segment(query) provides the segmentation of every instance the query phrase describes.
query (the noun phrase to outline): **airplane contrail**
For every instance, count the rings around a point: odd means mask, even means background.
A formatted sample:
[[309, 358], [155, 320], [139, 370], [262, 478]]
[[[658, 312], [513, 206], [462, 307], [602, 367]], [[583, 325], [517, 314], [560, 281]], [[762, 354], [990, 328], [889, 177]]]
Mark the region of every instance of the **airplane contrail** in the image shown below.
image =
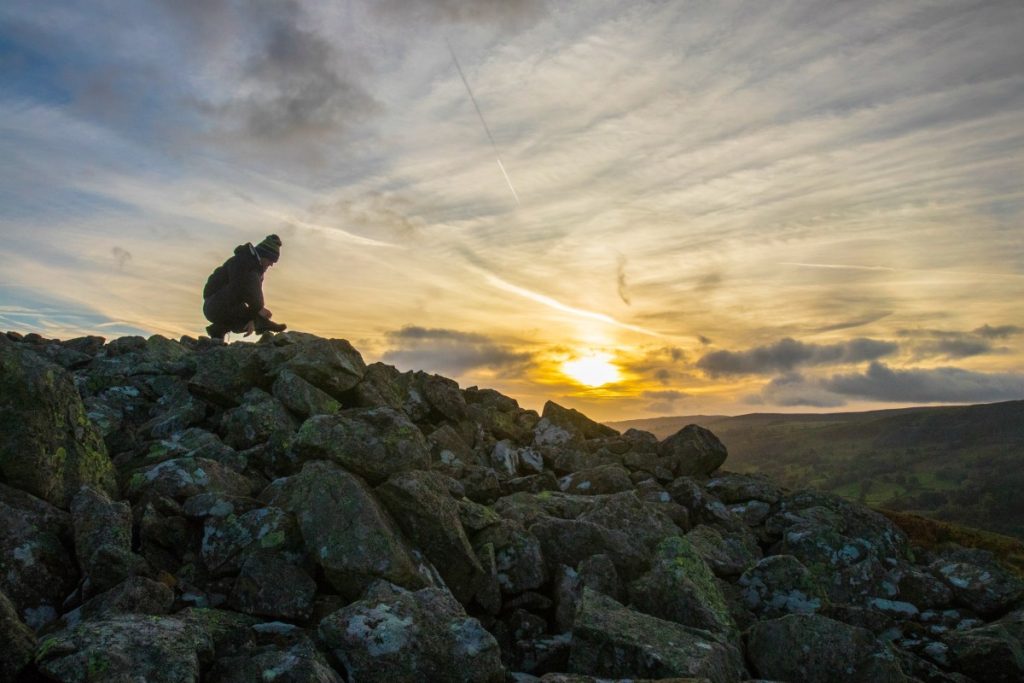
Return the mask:
[[497, 164], [502, 173], [517, 204], [520, 205], [520, 199], [505, 168], [500, 156], [497, 146], [476, 99], [466, 78], [452, 46], [450, 42], [446, 38], [446, 43], [448, 47], [454, 63], [486, 133], [495, 152]]

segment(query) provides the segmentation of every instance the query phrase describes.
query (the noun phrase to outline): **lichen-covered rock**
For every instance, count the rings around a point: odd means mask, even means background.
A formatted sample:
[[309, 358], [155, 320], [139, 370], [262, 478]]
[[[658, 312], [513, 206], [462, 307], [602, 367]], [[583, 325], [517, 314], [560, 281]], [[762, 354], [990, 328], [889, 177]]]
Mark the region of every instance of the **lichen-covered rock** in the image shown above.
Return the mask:
[[233, 587], [229, 603], [235, 609], [246, 614], [290, 621], [303, 621], [310, 617], [316, 592], [316, 583], [303, 569], [274, 554], [264, 553], [249, 557], [243, 564]]
[[617, 601], [622, 601], [623, 589], [613, 562], [607, 555], [596, 555], [580, 562], [578, 570], [563, 565], [556, 576], [554, 597], [556, 605], [555, 624], [559, 632], [564, 633], [571, 631], [584, 589], [589, 589], [605, 595]]
[[764, 558], [742, 575], [738, 581], [746, 608], [765, 619], [777, 618], [789, 614], [808, 614], [818, 612], [826, 603], [824, 591], [816, 583], [810, 572], [795, 557], [788, 555], [776, 555]]
[[421, 431], [405, 415], [390, 408], [352, 409], [333, 415], [319, 415], [307, 419], [300, 428], [293, 445], [296, 453], [303, 459], [330, 460], [376, 484], [385, 481], [391, 474], [418, 469], [427, 469], [430, 461], [427, 443]]
[[267, 503], [289, 511], [296, 516], [308, 553], [323, 568], [326, 579], [343, 595], [355, 597], [376, 579], [384, 579], [405, 587], [418, 588], [426, 584], [394, 523], [378, 503], [366, 483], [330, 462], [308, 462], [299, 474], [275, 482], [263, 495]]
[[224, 442], [233, 448], [243, 450], [267, 441], [277, 432], [289, 433], [295, 430], [296, 424], [282, 403], [271, 395], [260, 389], [251, 389], [242, 396], [240, 405], [225, 412], [221, 420], [221, 432], [224, 438]]
[[414, 471], [394, 475], [376, 489], [376, 494], [408, 539], [421, 550], [437, 569], [456, 598], [465, 603], [472, 597], [484, 572], [461, 524], [458, 504], [450, 494], [444, 476], [434, 472]]
[[163, 583], [139, 576], [132, 576], [116, 586], [94, 597], [75, 609], [63, 615], [59, 623], [64, 628], [74, 627], [83, 621], [100, 619], [128, 613], [162, 615], [170, 612], [174, 598], [173, 591]]
[[623, 532], [647, 549], [652, 552], [663, 539], [672, 536], [681, 536], [682, 532], [657, 504], [643, 502], [632, 490], [621, 493], [598, 497], [591, 509], [584, 512], [577, 518], [581, 521], [596, 523], [608, 529]]
[[69, 375], [64, 369], [0, 336], [0, 432], [5, 436], [0, 442], [0, 481], [20, 489], [65, 509], [82, 484], [92, 484], [112, 494], [116, 491], [114, 470], [101, 435], [88, 419], [83, 402]]
[[599, 554], [606, 554], [612, 559], [618, 572], [628, 577], [635, 577], [646, 569], [649, 559], [649, 549], [637, 539], [622, 531], [607, 528], [596, 523], [579, 520], [569, 520], [549, 518], [533, 524], [528, 530], [539, 540], [548, 573], [553, 573], [562, 565], [574, 568], [582, 561]]
[[256, 345], [246, 344], [233, 344], [229, 345], [214, 347], [196, 355], [196, 370], [189, 382], [189, 390], [203, 399], [224, 407], [232, 407], [238, 404], [242, 396], [250, 389], [263, 383], [266, 378], [264, 368], [259, 357]]
[[1024, 680], [1024, 645], [1004, 624], [995, 623], [963, 631], [955, 631], [944, 636], [942, 640], [947, 649], [945, 653], [949, 668], [974, 680], [995, 683], [1010, 683]]
[[274, 338], [272, 352], [264, 354], [268, 374], [275, 377], [288, 370], [339, 401], [344, 401], [347, 393], [361, 381], [366, 371], [366, 365], [358, 351], [345, 339], [325, 339], [293, 332], [287, 332]]
[[444, 681], [472, 683], [499, 683], [505, 680], [498, 644], [476, 619], [468, 617], [460, 604], [445, 592], [432, 588], [411, 592], [392, 585], [378, 583], [372, 587], [362, 599], [329, 616], [320, 623], [319, 634], [321, 641], [343, 664], [350, 678], [365, 683], [417, 683], [421, 681]]
[[627, 470], [619, 465], [605, 465], [589, 469], [585, 469], [565, 476], [559, 482], [559, 488], [566, 493], [585, 495], [593, 495], [610, 494], [634, 490], [634, 485]]
[[60, 539], [70, 537], [70, 520], [66, 513], [31, 495], [0, 485], [0, 589], [10, 600], [22, 621], [34, 629], [39, 629], [55, 619], [65, 598], [74, 588], [78, 580], [76, 563]]
[[915, 605], [922, 610], [935, 609], [941, 609], [953, 604], [953, 592], [945, 583], [929, 572], [908, 565], [899, 572], [897, 579], [898, 590], [900, 598]]
[[252, 492], [253, 484], [249, 479], [219, 462], [205, 458], [187, 456], [164, 461], [154, 466], [141, 469], [132, 474], [127, 487], [127, 496], [133, 500], [138, 500], [156, 495], [182, 501], [200, 493], [213, 492], [239, 496], [247, 496]]
[[[502, 591], [509, 594], [516, 594], [538, 588], [545, 583], [548, 575], [539, 539], [516, 522], [508, 520], [501, 520], [496, 523], [489, 525], [472, 537], [474, 552], [481, 558], [486, 554], [493, 558], [495, 578]], [[484, 551], [484, 547], [490, 547], [489, 553]]]
[[978, 556], [969, 558], [938, 559], [931, 567], [932, 572], [946, 583], [952, 591], [957, 604], [973, 609], [982, 615], [991, 618], [1000, 616], [1016, 606], [1024, 597], [1024, 581], [1014, 576], [987, 557]]
[[4, 643], [0, 651], [0, 680], [14, 681], [25, 667], [32, 662], [36, 645], [36, 637], [32, 630], [20, 620], [14, 606], [4, 593], [0, 590], [0, 642]]
[[41, 641], [36, 654], [37, 665], [42, 672], [52, 679], [64, 683], [81, 683], [100, 680], [121, 681], [146, 681], [150, 683], [186, 683], [199, 681], [203, 664], [211, 658], [213, 651], [212, 641], [206, 633], [172, 617], [131, 614], [84, 622], [74, 627], [46, 637]]
[[738, 630], [730, 615], [728, 605], [717, 584], [714, 575], [694, 548], [685, 538], [669, 537], [658, 546], [651, 570], [629, 585], [630, 604], [634, 609], [665, 620], [692, 627], [702, 629], [728, 637]]
[[747, 655], [755, 674], [763, 678], [806, 683], [908, 683], [895, 656], [868, 630], [852, 626], [818, 615], [801, 614], [758, 622], [751, 627], [747, 637]]
[[301, 534], [293, 515], [277, 507], [270, 506], [257, 508], [237, 514], [210, 516], [205, 522], [200, 553], [204, 564], [211, 573], [216, 576], [235, 574], [248, 559], [263, 552], [274, 552], [297, 563], [305, 556]]
[[722, 530], [712, 526], [701, 524], [686, 533], [686, 538], [715, 574], [720, 577], [737, 577], [761, 560], [762, 552], [755, 538], [748, 532], [733, 532]]
[[572, 672], [603, 677], [658, 678], [681, 677], [705, 677], [714, 683], [734, 683], [741, 679], [743, 670], [742, 655], [736, 647], [708, 633], [639, 613], [625, 607], [608, 597], [590, 590], [585, 590], [575, 621], [569, 667]]
[[618, 436], [618, 432], [612, 428], [594, 421], [574, 409], [565, 408], [551, 401], [547, 401], [544, 406], [540, 418], [555, 426], [565, 430], [582, 439], [589, 439]]
[[779, 502], [784, 495], [784, 490], [764, 475], [752, 474], [739, 474], [730, 472], [718, 474], [705, 485], [706, 490], [717, 497], [724, 503], [728, 505], [745, 503], [751, 501], [758, 501], [771, 505]]
[[210, 678], [214, 683], [250, 683], [257, 681], [280, 683], [343, 683], [342, 677], [332, 669], [326, 659], [307, 638], [294, 643], [263, 645], [247, 650], [243, 654], [228, 656], [219, 659], [213, 669]]
[[[132, 566], [131, 550], [132, 532], [132, 513], [129, 505], [124, 501], [113, 502], [104, 491], [84, 485], [71, 502], [71, 511], [74, 530], [75, 550], [80, 568], [89, 582], [89, 592], [96, 593], [110, 589], [127, 577], [121, 572]], [[121, 558], [111, 563], [111, 558]]]
[[281, 369], [272, 387], [272, 393], [282, 404], [301, 418], [305, 418], [315, 415], [328, 415], [338, 412], [341, 408], [341, 403], [325, 392], [302, 378], [289, 369]]
[[514, 477], [521, 474], [538, 474], [543, 471], [544, 465], [543, 457], [538, 451], [531, 447], [518, 447], [511, 441], [506, 439], [497, 442], [490, 453], [490, 464], [497, 471], [510, 477]]
[[707, 476], [719, 468], [727, 459], [727, 451], [725, 447], [711, 431], [697, 425], [688, 425], [658, 444], [659, 465], [670, 471], [674, 477], [685, 476]]

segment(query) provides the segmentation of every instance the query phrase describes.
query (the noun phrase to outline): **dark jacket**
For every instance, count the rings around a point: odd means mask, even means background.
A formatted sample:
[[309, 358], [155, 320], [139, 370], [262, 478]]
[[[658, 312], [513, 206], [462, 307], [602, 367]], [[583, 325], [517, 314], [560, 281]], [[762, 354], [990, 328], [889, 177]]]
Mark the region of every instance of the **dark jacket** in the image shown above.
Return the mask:
[[244, 304], [252, 314], [258, 313], [264, 306], [262, 287], [264, 271], [254, 247], [250, 242], [235, 248], [234, 255], [212, 273], [207, 282], [203, 292], [204, 301], [216, 296], [218, 300], [235, 304]]

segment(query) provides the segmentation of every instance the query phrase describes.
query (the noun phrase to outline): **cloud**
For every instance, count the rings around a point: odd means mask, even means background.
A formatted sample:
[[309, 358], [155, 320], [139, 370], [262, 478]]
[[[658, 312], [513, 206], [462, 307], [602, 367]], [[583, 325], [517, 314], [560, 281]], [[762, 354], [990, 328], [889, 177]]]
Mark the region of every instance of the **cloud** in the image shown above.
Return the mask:
[[872, 362], [866, 372], [836, 375], [820, 384], [824, 388], [840, 395], [890, 402], [929, 403], [939, 402], [950, 403], [975, 403], [1022, 399], [1024, 395], [1024, 373], [980, 373], [952, 367], [898, 370], [879, 362]]
[[789, 407], [798, 406], [806, 406], [818, 408], [833, 408], [842, 406], [846, 404], [846, 399], [830, 391], [815, 380], [809, 380], [799, 373], [789, 373], [773, 379], [761, 390], [760, 394], [748, 397], [747, 403], [757, 405], [769, 404]]
[[404, 370], [413, 369], [439, 373], [446, 376], [457, 377], [470, 371], [483, 369], [505, 373], [522, 372], [533, 361], [530, 353], [519, 351], [498, 343], [484, 335], [456, 330], [408, 326], [398, 330], [387, 333], [387, 338], [398, 347], [383, 353], [382, 359]]
[[119, 270], [123, 270], [128, 262], [132, 260], [132, 254], [126, 250], [116, 245], [111, 251], [114, 259]]
[[470, 2], [463, 0], [377, 0], [374, 5], [380, 13], [390, 18], [407, 22], [425, 19], [429, 20], [455, 23], [496, 24], [504, 27], [515, 28], [525, 27], [539, 19], [545, 13], [545, 0], [474, 0]]
[[863, 338], [854, 339], [844, 343], [828, 345], [806, 344], [790, 338], [785, 338], [771, 345], [758, 347], [739, 352], [725, 350], [708, 353], [698, 360], [697, 366], [711, 376], [735, 374], [765, 374], [790, 371], [797, 367], [853, 363], [876, 359], [895, 353], [899, 348], [896, 343]]
[[815, 328], [814, 331], [818, 333], [835, 331], [857, 327], [869, 324], [889, 316], [893, 313], [890, 310], [869, 313], [859, 317]]
[[1001, 339], [1018, 335], [1024, 333], [1024, 328], [1014, 325], [991, 326], [987, 324], [972, 331], [974, 334], [987, 339]]
[[632, 305], [628, 294], [628, 287], [626, 277], [625, 268], [627, 264], [627, 260], [623, 255], [619, 254], [618, 256], [617, 275], [617, 289], [620, 299], [627, 305]]
[[649, 390], [642, 392], [641, 397], [649, 399], [671, 401], [675, 401], [690, 396], [686, 393], [681, 391], [674, 390], [654, 391]]

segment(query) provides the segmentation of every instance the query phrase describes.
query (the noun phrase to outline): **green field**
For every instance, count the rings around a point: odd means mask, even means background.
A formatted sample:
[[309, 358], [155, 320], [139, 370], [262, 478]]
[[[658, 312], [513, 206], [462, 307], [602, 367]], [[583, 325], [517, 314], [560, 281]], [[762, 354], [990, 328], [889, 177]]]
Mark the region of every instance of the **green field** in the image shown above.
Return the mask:
[[830, 414], [754, 414], [734, 417], [714, 416], [685, 416], [608, 423], [621, 431], [632, 427], [649, 431], [663, 439], [689, 423], [701, 424], [714, 432], [730, 450], [725, 470], [764, 473], [791, 488], [815, 487], [876, 507], [904, 511], [1024, 538], [1024, 400], [984, 405]]

